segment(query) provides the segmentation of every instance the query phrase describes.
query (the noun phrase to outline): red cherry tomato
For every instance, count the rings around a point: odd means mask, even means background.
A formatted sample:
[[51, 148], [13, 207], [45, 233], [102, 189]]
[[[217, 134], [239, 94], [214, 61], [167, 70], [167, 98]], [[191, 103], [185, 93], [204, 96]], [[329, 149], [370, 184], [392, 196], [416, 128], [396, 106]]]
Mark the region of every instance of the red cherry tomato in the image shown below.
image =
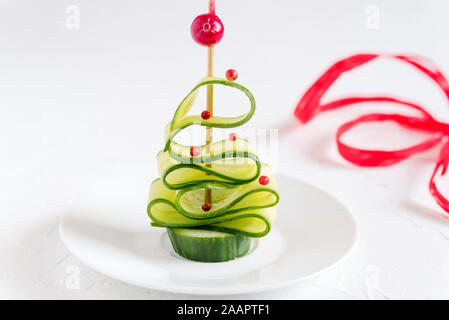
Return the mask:
[[216, 44], [220, 41], [223, 36], [224, 31], [224, 27], [220, 19], [214, 14], [207, 13], [196, 17], [192, 23], [191, 28], [191, 34], [194, 40], [199, 44], [208, 46]]

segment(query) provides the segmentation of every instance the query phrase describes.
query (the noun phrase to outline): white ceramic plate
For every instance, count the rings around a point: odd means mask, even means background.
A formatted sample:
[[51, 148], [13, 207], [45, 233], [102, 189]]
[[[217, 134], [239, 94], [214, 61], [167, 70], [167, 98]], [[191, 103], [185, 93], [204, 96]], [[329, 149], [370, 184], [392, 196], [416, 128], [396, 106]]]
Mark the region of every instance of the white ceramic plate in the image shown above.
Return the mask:
[[205, 263], [189, 261], [176, 255], [171, 247], [164, 228], [151, 228], [146, 214], [145, 203], [139, 198], [140, 194], [127, 184], [116, 184], [112, 181], [99, 182], [78, 201], [72, 210], [61, 219], [60, 228], [61, 238], [71, 252], [92, 268], [114, 278], [139, 286], [166, 291], [193, 294], [237, 294], [264, 291], [292, 284], [316, 274], [332, 266], [350, 252], [357, 240], [357, 230], [354, 218], [341, 203], [325, 192], [295, 179], [281, 175], [277, 177], [281, 200], [278, 206], [278, 218], [272, 231], [265, 237], [255, 241], [251, 252], [244, 257], [229, 262], [217, 263]]

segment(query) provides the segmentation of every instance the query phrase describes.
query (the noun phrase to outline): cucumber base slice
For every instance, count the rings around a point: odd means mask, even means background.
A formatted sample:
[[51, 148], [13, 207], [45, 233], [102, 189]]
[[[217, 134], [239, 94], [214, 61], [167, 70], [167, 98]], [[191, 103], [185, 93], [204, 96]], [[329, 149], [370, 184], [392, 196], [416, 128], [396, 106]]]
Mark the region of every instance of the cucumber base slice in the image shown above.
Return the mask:
[[198, 229], [176, 228], [167, 228], [168, 235], [175, 252], [179, 255], [190, 260], [205, 262], [222, 262], [232, 260], [238, 257], [242, 257], [248, 253], [251, 246], [252, 238], [243, 235]]

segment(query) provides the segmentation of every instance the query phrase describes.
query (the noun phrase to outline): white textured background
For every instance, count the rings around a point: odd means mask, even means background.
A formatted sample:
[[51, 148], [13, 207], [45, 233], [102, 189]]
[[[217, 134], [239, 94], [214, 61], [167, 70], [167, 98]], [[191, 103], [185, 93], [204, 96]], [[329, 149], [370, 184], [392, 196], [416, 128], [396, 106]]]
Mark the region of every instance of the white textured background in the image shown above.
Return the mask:
[[[162, 130], [180, 100], [205, 73], [206, 50], [192, 42], [188, 28], [193, 18], [207, 9], [207, 0], [150, 1], [146, 0], [120, 1], [90, 0], [64, 1], [0, 0], [0, 298], [186, 298], [190, 296], [164, 293], [131, 286], [95, 273], [68, 253], [59, 239], [57, 223], [86, 185], [109, 173], [128, 171], [136, 189], [141, 190], [144, 203], [150, 181], [156, 176], [155, 155], [162, 146]], [[229, 66], [240, 71], [239, 81], [249, 87], [255, 95], [259, 107], [251, 124], [260, 128], [282, 128], [279, 171], [291, 174], [329, 191], [347, 204], [359, 222], [360, 242], [350, 256], [333, 269], [311, 280], [288, 289], [234, 298], [449, 298], [449, 220], [441, 217], [441, 210], [433, 202], [427, 191], [427, 183], [438, 150], [430, 151], [391, 168], [363, 169], [353, 167], [339, 158], [332, 141], [337, 125], [368, 110], [379, 110], [380, 106], [355, 108], [323, 115], [304, 127], [297, 126], [290, 131], [293, 108], [301, 93], [334, 59], [354, 52], [367, 50], [421, 54], [432, 58], [449, 74], [449, 47], [447, 42], [449, 2], [416, 0], [258, 1], [217, 0], [217, 13], [225, 24], [225, 36], [216, 49], [216, 73], [221, 76]], [[354, 92], [369, 93], [375, 92], [392, 93], [423, 103], [442, 119], [449, 120], [449, 108], [441, 93], [427, 80], [402, 64], [380, 60], [345, 77], [332, 89], [331, 96]], [[351, 137], [354, 143], [369, 140], [369, 146], [399, 146], [415, 141], [420, 135], [404, 132], [383, 124], [381, 128], [366, 128]], [[66, 29], [67, 8], [71, 4], [80, 9], [80, 30]], [[80, 268], [81, 289], [69, 290], [64, 284], [72, 266]], [[379, 29], [370, 29], [370, 9], [379, 8]], [[226, 113], [235, 114], [236, 106], [227, 108]], [[442, 188], [449, 191], [447, 182]]]

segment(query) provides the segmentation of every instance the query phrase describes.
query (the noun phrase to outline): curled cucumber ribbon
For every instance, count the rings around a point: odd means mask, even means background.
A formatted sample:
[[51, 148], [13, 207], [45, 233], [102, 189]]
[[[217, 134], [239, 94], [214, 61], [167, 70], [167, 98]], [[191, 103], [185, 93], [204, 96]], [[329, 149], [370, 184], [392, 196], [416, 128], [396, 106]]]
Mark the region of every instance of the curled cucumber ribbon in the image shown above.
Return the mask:
[[[269, 232], [276, 216], [275, 206], [279, 200], [274, 176], [269, 166], [261, 162], [246, 140], [242, 139], [220, 141], [213, 143], [210, 154], [206, 145], [200, 146], [199, 155], [191, 156], [191, 147], [173, 141], [174, 137], [187, 127], [194, 125], [217, 128], [231, 128], [240, 126], [250, 120], [254, 113], [256, 104], [252, 93], [240, 84], [223, 79], [207, 77], [200, 81], [180, 103], [171, 122], [165, 128], [165, 147], [157, 156], [158, 168], [160, 177], [151, 184], [147, 211], [154, 227], [194, 228], [222, 231], [254, 237], [262, 237]], [[212, 117], [206, 120], [197, 115], [188, 115], [200, 88], [210, 84], [227, 86], [241, 91], [248, 98], [250, 106], [248, 112], [236, 117]], [[205, 189], [211, 189], [212, 201], [210, 211], [202, 211]], [[259, 184], [257, 179], [262, 174], [269, 178], [270, 183], [266, 185]]]

